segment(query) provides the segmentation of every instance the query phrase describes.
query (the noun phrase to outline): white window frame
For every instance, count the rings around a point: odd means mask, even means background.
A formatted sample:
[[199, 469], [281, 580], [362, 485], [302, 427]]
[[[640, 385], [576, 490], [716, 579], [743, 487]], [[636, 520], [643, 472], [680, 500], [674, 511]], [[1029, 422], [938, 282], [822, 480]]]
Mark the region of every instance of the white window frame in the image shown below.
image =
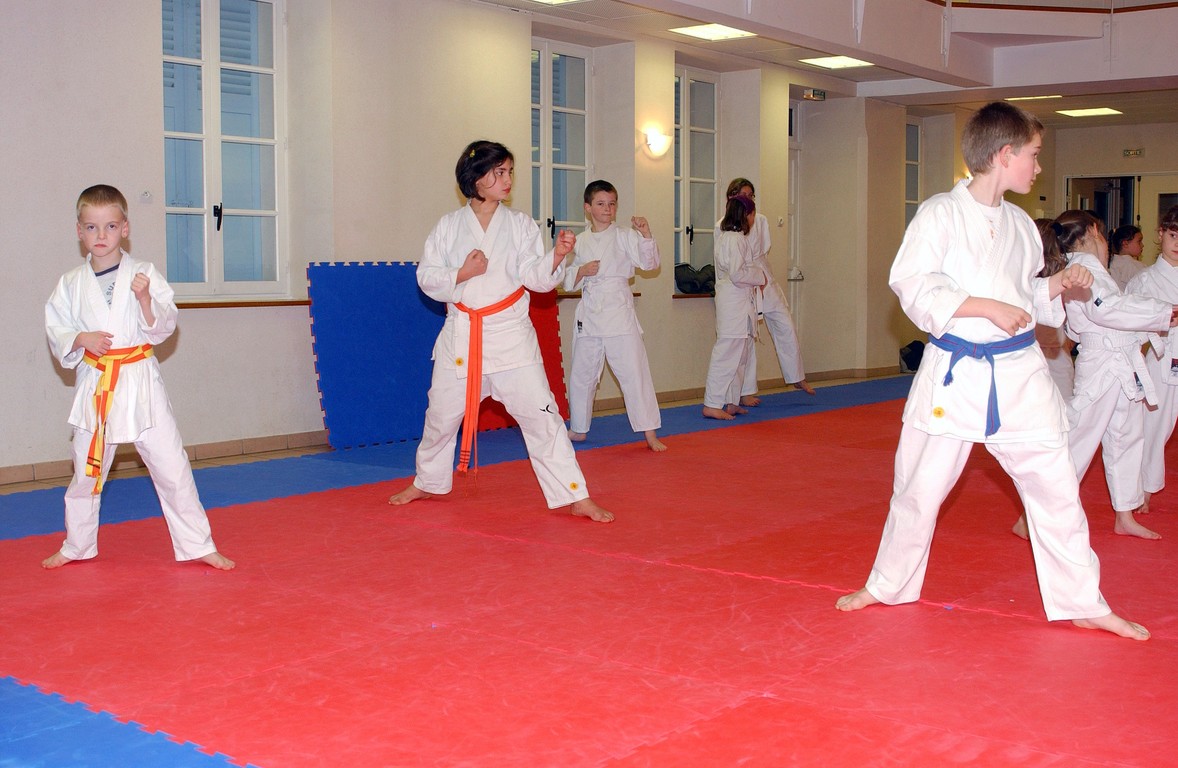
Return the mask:
[[[586, 227], [581, 204], [571, 205], [566, 218], [557, 220], [555, 212], [554, 174], [558, 171], [581, 173], [585, 181], [574, 198], [579, 201], [592, 167], [593, 128], [592, 113], [592, 49], [541, 38], [533, 38], [531, 49], [539, 57], [539, 87], [540, 101], [531, 103], [531, 115], [539, 114], [539, 129], [538, 144], [532, 147], [531, 167], [532, 189], [532, 214], [548, 245], [553, 243], [552, 233], [566, 228], [578, 234]], [[551, 60], [556, 54], [582, 59], [585, 63], [585, 105], [583, 109], [555, 105]], [[585, 152], [584, 163], [556, 162], [552, 136], [553, 116], [559, 113], [583, 117], [585, 126]]]
[[[922, 164], [924, 149], [924, 132], [922, 122], [917, 118], [910, 118], [906, 121], [905, 136], [905, 188], [904, 192], [905, 210], [905, 227], [910, 224], [923, 198], [922, 191], [923, 187]], [[917, 155], [914, 160], [908, 157], [907, 144], [909, 127], [915, 128], [917, 140]], [[914, 199], [909, 193], [907, 181], [909, 173], [914, 173], [916, 180], [916, 193]]]
[[[164, 131], [163, 138], [193, 140], [202, 143], [203, 169], [202, 205], [174, 206], [164, 199], [166, 214], [196, 214], [204, 217], [204, 281], [184, 282], [168, 277], [177, 297], [191, 301], [212, 301], [287, 298], [291, 297], [289, 239], [285, 213], [288, 209], [286, 114], [286, 0], [256, 0], [273, 8], [273, 67], [263, 67], [220, 61], [220, 0], [201, 0], [200, 59], [161, 54], [162, 62], [201, 67], [201, 106], [203, 122], [201, 133]], [[241, 281], [225, 279], [223, 239], [213, 209], [223, 203], [222, 142], [272, 146], [274, 153], [274, 209], [221, 209], [221, 217], [246, 216], [274, 218], [275, 275], [271, 280]], [[273, 76], [274, 137], [264, 138], [227, 136], [221, 133], [221, 67], [243, 72]]]
[[[694, 234], [704, 234], [713, 239], [716, 221], [720, 218], [719, 205], [721, 195], [718, 176], [721, 138], [719, 129], [720, 75], [716, 73], [679, 66], [675, 70], [675, 87], [679, 94], [679, 114], [675, 115], [674, 138], [675, 165], [674, 180], [677, 190], [675, 197], [675, 241], [674, 258], [676, 264], [690, 262], [689, 238]], [[713, 124], [711, 128], [686, 124], [691, 112], [690, 85], [692, 81], [709, 83], [714, 87]], [[691, 131], [706, 133], [713, 136], [713, 165], [710, 176], [699, 175], [698, 168], [691, 167]], [[689, 221], [692, 205], [692, 184], [712, 183], [713, 203], [710, 221]], [[693, 266], [698, 267], [713, 261], [710, 257]]]

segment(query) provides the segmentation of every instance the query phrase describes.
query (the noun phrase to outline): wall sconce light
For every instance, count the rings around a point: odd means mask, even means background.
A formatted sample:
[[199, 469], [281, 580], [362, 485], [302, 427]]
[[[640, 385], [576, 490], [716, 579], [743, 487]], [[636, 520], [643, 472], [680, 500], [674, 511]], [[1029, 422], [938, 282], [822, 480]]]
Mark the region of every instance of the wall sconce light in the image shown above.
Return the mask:
[[649, 128], [644, 131], [644, 142], [650, 155], [655, 158], [663, 157], [670, 148], [673, 140], [672, 136], [664, 134], [658, 128]]

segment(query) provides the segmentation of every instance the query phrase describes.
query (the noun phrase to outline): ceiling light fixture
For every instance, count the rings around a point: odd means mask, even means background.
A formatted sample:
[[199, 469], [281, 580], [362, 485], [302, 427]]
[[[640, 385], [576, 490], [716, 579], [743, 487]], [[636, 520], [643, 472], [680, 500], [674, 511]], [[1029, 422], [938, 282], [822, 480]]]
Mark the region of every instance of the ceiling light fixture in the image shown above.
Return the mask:
[[816, 58], [800, 59], [801, 63], [809, 64], [823, 68], [830, 69], [839, 69], [874, 66], [872, 63], [856, 59], [846, 56], [829, 56]]
[[577, 2], [581, 2], [583, 0], [530, 0], [533, 2], [553, 6], [560, 5]]
[[1010, 102], [1058, 99], [1063, 98], [1062, 95], [1042, 95], [1038, 96], [1010, 97], [1003, 100]]
[[1100, 108], [1056, 110], [1057, 114], [1062, 114], [1071, 117], [1086, 117], [1099, 116], [1120, 115], [1124, 113], [1114, 109], [1105, 107]]
[[669, 31], [709, 41], [719, 41], [751, 37], [756, 37], [754, 33], [718, 24], [707, 24], [669, 29]]

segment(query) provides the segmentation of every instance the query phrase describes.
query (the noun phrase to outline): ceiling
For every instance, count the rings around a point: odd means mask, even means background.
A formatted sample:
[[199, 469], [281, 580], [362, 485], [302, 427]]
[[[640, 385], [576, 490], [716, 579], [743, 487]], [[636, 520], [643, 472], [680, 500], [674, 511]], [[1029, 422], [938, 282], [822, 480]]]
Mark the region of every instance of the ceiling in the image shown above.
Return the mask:
[[[790, 43], [791, 32], [781, 29], [779, 34], [706, 44], [668, 30], [713, 20], [668, 14], [645, 5], [641, 0], [580, 0], [561, 6], [548, 6], [527, 0], [477, 0], [484, 3], [533, 14], [535, 35], [590, 46], [651, 37], [675, 42], [681, 63], [719, 72], [748, 68], [751, 62], [771, 63], [797, 72], [794, 98], [800, 98], [804, 87], [825, 89], [829, 98], [863, 94], [909, 106], [915, 114], [940, 114], [956, 109], [973, 110], [995, 99], [1013, 96], [1048, 95], [1046, 87], [1007, 89], [950, 87], [913, 94], [888, 91], [889, 84], [911, 81], [912, 75], [893, 62], [893, 68], [875, 66], [832, 72], [802, 63], [800, 59], [826, 55], [826, 51]], [[1178, 89], [1161, 89], [1153, 82], [1125, 82], [1112, 89], [1109, 82], [1087, 88], [1080, 84], [1049, 91], [1064, 98], [1020, 102], [1020, 106], [1035, 114], [1048, 127], [1076, 127], [1076, 118], [1059, 115], [1056, 110], [1104, 106], [1119, 110], [1123, 115], [1084, 119], [1083, 126], [1178, 122]], [[1019, 9], [1072, 9], [1087, 14], [1103, 10], [1114, 12], [1135, 7], [1160, 5], [1153, 0], [952, 0], [952, 6], [1015, 6]], [[985, 44], [997, 47], [1044, 44], [1048, 38], [1037, 34], [1014, 35], [986, 35]]]

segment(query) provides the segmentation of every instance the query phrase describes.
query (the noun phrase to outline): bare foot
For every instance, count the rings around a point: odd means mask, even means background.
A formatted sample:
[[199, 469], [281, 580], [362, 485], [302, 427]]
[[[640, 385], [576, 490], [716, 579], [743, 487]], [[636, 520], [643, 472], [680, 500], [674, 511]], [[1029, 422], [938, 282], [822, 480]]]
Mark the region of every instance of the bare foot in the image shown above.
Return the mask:
[[570, 431], [568, 433], [570, 441], [575, 442], [581, 442], [586, 441], [587, 433], [582, 433]]
[[418, 488], [411, 483], [408, 487], [390, 497], [388, 501], [389, 505], [404, 505], [420, 499], [425, 499], [434, 498], [435, 494], [426, 492]]
[[1145, 492], [1143, 504], [1135, 512], [1138, 514], [1148, 514], [1150, 511], [1150, 501], [1152, 494], [1149, 492]]
[[73, 559], [66, 557], [60, 550], [49, 557], [43, 560], [41, 564], [44, 569], [53, 569], [58, 568], [74, 560]]
[[810, 395], [815, 395], [815, 389], [804, 379], [800, 381], [793, 383], [792, 386]]
[[739, 405], [730, 403], [724, 407], [724, 411], [731, 415], [744, 415], [748, 413], [747, 409]]
[[1119, 535], [1135, 536], [1141, 538], [1151, 540], [1157, 540], [1162, 538], [1161, 535], [1146, 528], [1135, 520], [1132, 510], [1124, 512], [1116, 512], [1116, 519], [1114, 527], [1114, 532]]
[[735, 417], [724, 410], [710, 407], [704, 405], [702, 412], [704, 417], [721, 420], [733, 420]]
[[598, 522], [610, 522], [614, 520], [614, 515], [608, 511], [602, 508], [590, 499], [586, 498], [573, 503], [570, 510], [573, 515], [587, 517]]
[[225, 557], [218, 552], [214, 552], [199, 558], [199, 560], [215, 568], [226, 571], [231, 570], [235, 567], [235, 562]]
[[1142, 641], [1150, 639], [1150, 634], [1146, 628], [1134, 622], [1128, 621], [1111, 612], [1104, 616], [1091, 619], [1077, 619], [1072, 622], [1075, 626], [1088, 629], [1099, 629], [1111, 632], [1119, 636]]
[[1013, 534], [1024, 540], [1029, 540], [1029, 532], [1025, 513], [1017, 520], [1012, 529]]
[[740, 398], [739, 405], [750, 407], [758, 407], [761, 403], [761, 399], [754, 395], [745, 395]]
[[647, 444], [651, 451], [658, 452], [662, 452], [667, 450], [667, 446], [658, 439], [657, 434], [654, 430], [647, 430], [644, 434]]
[[841, 611], [846, 611], [846, 612], [859, 610], [873, 604], [878, 604], [879, 600], [869, 593], [865, 587], [855, 592], [845, 595], [836, 600], [836, 608]]

